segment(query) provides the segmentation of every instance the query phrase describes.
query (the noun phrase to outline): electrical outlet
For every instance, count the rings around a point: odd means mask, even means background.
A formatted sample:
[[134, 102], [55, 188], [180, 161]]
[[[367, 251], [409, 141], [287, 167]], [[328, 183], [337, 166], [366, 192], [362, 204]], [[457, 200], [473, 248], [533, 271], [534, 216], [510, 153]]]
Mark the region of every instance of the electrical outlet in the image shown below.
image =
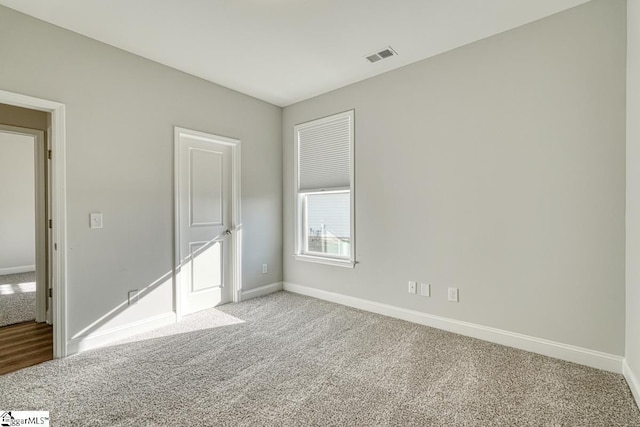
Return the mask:
[[409, 281], [408, 284], [408, 292], [412, 294], [416, 294], [417, 284], [415, 281]]
[[450, 288], [452, 287], [448, 288], [448, 300], [454, 302], [458, 302], [459, 300], [459, 295], [458, 288]]
[[430, 297], [430, 284], [426, 283], [420, 283], [420, 295], [426, 297]]
[[137, 290], [130, 290], [128, 294], [128, 305], [134, 305], [138, 304], [139, 298], [139, 291]]
[[268, 271], [268, 264], [262, 264], [262, 274], [266, 274]]

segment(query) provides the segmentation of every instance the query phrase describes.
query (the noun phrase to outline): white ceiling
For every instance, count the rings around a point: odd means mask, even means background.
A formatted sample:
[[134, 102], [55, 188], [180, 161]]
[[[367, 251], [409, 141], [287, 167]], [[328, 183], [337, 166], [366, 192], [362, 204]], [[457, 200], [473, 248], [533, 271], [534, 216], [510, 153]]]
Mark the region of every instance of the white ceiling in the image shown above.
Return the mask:
[[[280, 106], [285, 106], [388, 71], [533, 21], [583, 3], [589, 0], [108, 0], [0, 0], [0, 4], [155, 61]], [[371, 64], [363, 57], [390, 45], [399, 55]]]

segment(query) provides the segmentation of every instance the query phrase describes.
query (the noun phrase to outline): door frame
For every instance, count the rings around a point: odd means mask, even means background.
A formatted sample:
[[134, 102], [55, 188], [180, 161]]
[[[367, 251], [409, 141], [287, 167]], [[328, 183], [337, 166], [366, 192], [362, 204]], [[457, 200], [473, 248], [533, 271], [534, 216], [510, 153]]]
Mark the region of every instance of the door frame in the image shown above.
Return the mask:
[[66, 232], [67, 228], [66, 211], [66, 146], [65, 105], [61, 103], [6, 91], [0, 89], [0, 103], [41, 111], [50, 113], [51, 120], [48, 135], [50, 139], [50, 148], [52, 153], [51, 166], [51, 211], [53, 246], [51, 257], [52, 280], [50, 285], [52, 289], [53, 353], [53, 358], [62, 358], [67, 355], [66, 324], [67, 251]]
[[173, 274], [174, 294], [174, 310], [178, 321], [183, 315], [180, 287], [181, 282], [180, 247], [180, 225], [179, 184], [181, 155], [180, 150], [180, 137], [185, 136], [202, 141], [225, 145], [231, 148], [232, 181], [231, 186], [231, 247], [230, 254], [232, 297], [234, 302], [239, 302], [242, 288], [241, 272], [242, 264], [242, 249], [241, 196], [241, 171], [240, 166], [241, 140], [212, 134], [176, 126], [174, 130], [174, 270]]
[[34, 171], [34, 178], [35, 220], [34, 224], [35, 236], [35, 262], [36, 296], [35, 319], [37, 323], [47, 322], [47, 297], [48, 291], [47, 258], [48, 254], [47, 237], [47, 218], [48, 214], [47, 203], [46, 163], [45, 156], [48, 148], [44, 139], [44, 131], [10, 125], [0, 124], [0, 132], [7, 134], [12, 134], [32, 137], [34, 153], [33, 159]]

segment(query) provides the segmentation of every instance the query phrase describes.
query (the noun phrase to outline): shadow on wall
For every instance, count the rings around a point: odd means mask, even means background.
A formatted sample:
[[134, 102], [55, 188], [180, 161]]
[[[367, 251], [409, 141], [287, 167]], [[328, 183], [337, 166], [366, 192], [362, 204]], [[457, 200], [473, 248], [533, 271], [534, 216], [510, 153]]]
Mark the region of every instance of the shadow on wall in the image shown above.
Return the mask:
[[[127, 299], [103, 315], [98, 319], [71, 337], [73, 339], [80, 339], [80, 340], [92, 337], [92, 335], [98, 332], [103, 332], [101, 329], [110, 322], [122, 315], [123, 313], [132, 308]], [[142, 300], [150, 295], [153, 291], [166, 284], [172, 282], [173, 272], [168, 272], [153, 282], [142, 289], [138, 293], [138, 299]]]
[[[92, 323], [72, 336], [71, 340], [78, 340], [80, 344], [85, 339], [89, 339], [102, 334], [108, 333], [112, 330], [108, 327], [109, 323], [115, 320], [129, 310], [134, 308], [136, 304], [130, 304], [129, 300], [125, 300], [109, 311]], [[184, 269], [191, 269], [197, 264], [200, 259], [210, 261], [210, 252], [219, 246], [219, 242], [217, 237], [201, 246], [188, 257], [181, 261], [176, 270], [176, 276]], [[142, 302], [147, 298], [155, 291], [165, 285], [174, 285], [174, 276], [173, 271], [170, 271], [154, 281], [150, 284], [139, 290], [137, 295], [138, 303]], [[224, 326], [230, 324], [240, 323], [243, 321], [230, 317], [219, 319], [219, 326]], [[128, 324], [117, 326], [117, 329], [126, 328]], [[147, 319], [139, 319], [136, 321], [143, 321]], [[174, 310], [176, 310], [175, 302], [174, 300]], [[201, 282], [199, 286], [203, 286]]]

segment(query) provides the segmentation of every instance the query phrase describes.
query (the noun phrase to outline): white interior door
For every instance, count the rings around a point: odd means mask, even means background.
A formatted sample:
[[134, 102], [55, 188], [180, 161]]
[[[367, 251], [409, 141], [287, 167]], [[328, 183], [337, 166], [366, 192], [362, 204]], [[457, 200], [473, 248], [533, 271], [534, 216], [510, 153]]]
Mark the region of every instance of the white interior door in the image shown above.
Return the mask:
[[177, 306], [179, 317], [232, 301], [233, 297], [232, 274], [232, 191], [233, 166], [231, 146], [215, 136], [186, 131], [176, 132], [177, 224], [177, 249], [178, 253], [177, 280]]

